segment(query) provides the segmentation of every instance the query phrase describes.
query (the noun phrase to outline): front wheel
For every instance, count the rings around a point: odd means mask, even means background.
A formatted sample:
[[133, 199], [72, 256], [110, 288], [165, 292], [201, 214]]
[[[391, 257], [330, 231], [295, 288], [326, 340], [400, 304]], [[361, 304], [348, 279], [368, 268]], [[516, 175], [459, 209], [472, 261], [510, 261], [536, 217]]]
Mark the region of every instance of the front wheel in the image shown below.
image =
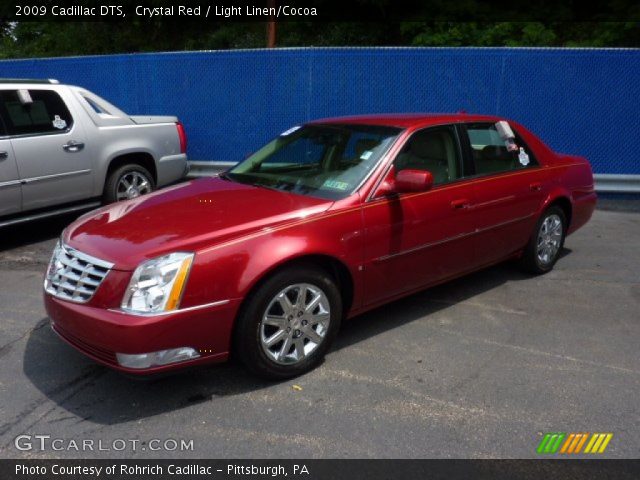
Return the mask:
[[339, 292], [332, 278], [320, 270], [310, 267], [295, 267], [277, 273], [266, 281], [253, 293], [239, 315], [235, 338], [235, 346], [237, 354], [250, 371], [260, 376], [272, 379], [283, 379], [297, 376], [312, 369], [320, 363], [337, 333], [342, 315], [342, 304]]
[[523, 268], [530, 273], [539, 274], [545, 273], [551, 270], [557, 261], [565, 240], [567, 224], [565, 213], [562, 209], [556, 206], [552, 206], [545, 211], [537, 222], [536, 228], [526, 248], [521, 261]]

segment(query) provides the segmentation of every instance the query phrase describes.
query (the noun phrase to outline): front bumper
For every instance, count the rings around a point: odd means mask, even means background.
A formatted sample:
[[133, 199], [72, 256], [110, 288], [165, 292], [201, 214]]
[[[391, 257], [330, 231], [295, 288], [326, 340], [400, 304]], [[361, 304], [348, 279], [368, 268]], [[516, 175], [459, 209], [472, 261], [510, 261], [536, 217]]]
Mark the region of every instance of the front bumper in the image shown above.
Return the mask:
[[[109, 310], [61, 300], [45, 292], [44, 296], [45, 308], [50, 318], [53, 330], [64, 340], [72, 346], [97, 362], [121, 371], [134, 374], [148, 374], [177, 369], [198, 364], [219, 362], [228, 359], [233, 323], [240, 301], [232, 299], [226, 303], [198, 308], [185, 309], [161, 315], [147, 316], [132, 315], [116, 310]], [[182, 362], [142, 369], [125, 368], [117, 362], [116, 353], [137, 354], [160, 351], [180, 347], [192, 347], [201, 354], [199, 358]]]

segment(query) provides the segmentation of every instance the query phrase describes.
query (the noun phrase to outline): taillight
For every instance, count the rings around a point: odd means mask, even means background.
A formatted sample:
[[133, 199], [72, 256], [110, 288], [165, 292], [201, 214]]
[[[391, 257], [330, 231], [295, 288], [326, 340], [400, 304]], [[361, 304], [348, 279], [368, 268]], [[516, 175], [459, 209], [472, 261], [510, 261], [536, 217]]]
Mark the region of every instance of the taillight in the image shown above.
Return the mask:
[[177, 122], [176, 125], [179, 138], [180, 146], [180, 152], [184, 154], [186, 153], [187, 147], [187, 139], [185, 130], [183, 125], [181, 122]]

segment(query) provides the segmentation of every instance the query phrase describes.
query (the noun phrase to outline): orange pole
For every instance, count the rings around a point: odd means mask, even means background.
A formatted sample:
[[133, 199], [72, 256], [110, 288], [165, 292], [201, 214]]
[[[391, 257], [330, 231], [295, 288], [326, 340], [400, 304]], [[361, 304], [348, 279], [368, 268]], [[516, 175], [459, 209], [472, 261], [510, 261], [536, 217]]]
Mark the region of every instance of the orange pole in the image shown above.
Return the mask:
[[[276, 45], [276, 22], [275, 15], [272, 15], [269, 20], [267, 24], [267, 48], [274, 48]], [[268, 6], [271, 10], [271, 8], [276, 8], [276, 0], [268, 0]]]

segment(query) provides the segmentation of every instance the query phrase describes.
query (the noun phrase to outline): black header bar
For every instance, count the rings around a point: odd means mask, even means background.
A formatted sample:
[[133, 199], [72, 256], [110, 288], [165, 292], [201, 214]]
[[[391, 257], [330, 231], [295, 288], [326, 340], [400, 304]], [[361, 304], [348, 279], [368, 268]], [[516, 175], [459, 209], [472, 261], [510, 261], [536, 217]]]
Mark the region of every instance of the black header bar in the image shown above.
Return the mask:
[[125, 1], [111, 0], [14, 0], [3, 1], [0, 7], [0, 20], [27, 22], [34, 21], [135, 22], [157, 20], [176, 22], [265, 22], [274, 19], [279, 22], [408, 22], [469, 22], [537, 21], [544, 22], [591, 22], [614, 21], [619, 22], [640, 21], [640, 8], [634, 0], [607, 0], [596, 2], [565, 0], [550, 1], [546, 0], [407, 0], [347, 1], [333, 0], [236, 0], [212, 2], [196, 0], [184, 0], [176, 2], [160, 0]]

